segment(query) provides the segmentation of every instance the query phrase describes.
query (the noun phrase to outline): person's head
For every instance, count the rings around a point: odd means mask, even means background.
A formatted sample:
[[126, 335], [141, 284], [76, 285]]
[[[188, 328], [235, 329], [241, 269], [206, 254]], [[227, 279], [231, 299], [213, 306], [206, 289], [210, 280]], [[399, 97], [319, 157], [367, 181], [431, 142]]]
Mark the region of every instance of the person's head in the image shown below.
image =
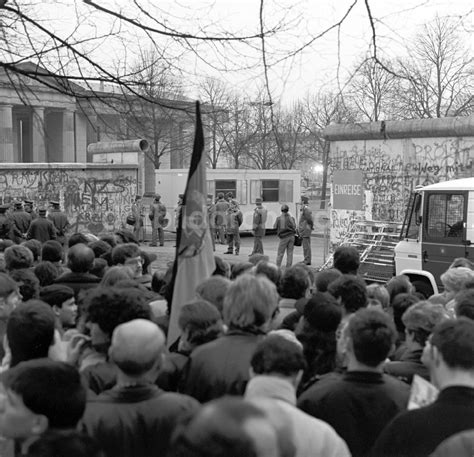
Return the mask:
[[372, 299], [377, 300], [380, 304], [383, 310], [385, 310], [389, 307], [390, 303], [390, 296], [388, 291], [385, 286], [378, 284], [374, 283], [367, 286], [367, 295], [369, 300]]
[[85, 234], [81, 233], [77, 232], [79, 233], [74, 233], [69, 237], [68, 242], [68, 248], [70, 248], [78, 244], [81, 244], [88, 245], [89, 241], [89, 240]]
[[178, 320], [178, 324], [181, 331], [180, 346], [180, 350], [191, 351], [196, 347], [215, 339], [223, 333], [223, 324], [221, 314], [214, 305], [203, 300], [199, 300], [187, 304], [183, 306], [180, 312]]
[[64, 255], [62, 244], [55, 240], [50, 240], [43, 243], [41, 253], [41, 257], [42, 261], [49, 261], [55, 263], [63, 261]]
[[[287, 439], [288, 433], [280, 433], [263, 410], [248, 401], [235, 397], [225, 397], [209, 402], [179, 423], [172, 436], [169, 453], [169, 457], [242, 457], [290, 457], [295, 455], [286, 450], [291, 441]], [[282, 435], [286, 438], [286, 443], [281, 442]]]
[[40, 287], [40, 283], [38, 279], [34, 273], [31, 269], [21, 269], [17, 270], [10, 271], [10, 276], [13, 280], [19, 284], [19, 290], [22, 296], [22, 300], [27, 301], [31, 299], [37, 299], [39, 296]]
[[155, 201], [159, 202], [161, 198], [161, 195], [160, 194], [156, 194], [154, 198]]
[[34, 273], [38, 279], [40, 284], [40, 287], [44, 287], [53, 284], [54, 280], [59, 277], [59, 271], [56, 265], [49, 261], [42, 261], [36, 265], [34, 269]]
[[150, 319], [151, 315], [150, 308], [146, 301], [145, 295], [137, 289], [125, 289], [100, 287], [91, 290], [85, 299], [87, 315], [88, 326], [90, 330], [92, 345], [98, 347], [108, 346], [112, 337], [112, 333], [117, 326], [123, 323], [136, 319]]
[[402, 317], [408, 308], [421, 300], [415, 295], [407, 293], [402, 293], [396, 295], [391, 305], [392, 309], [394, 323], [396, 328], [399, 333], [405, 333], [405, 325], [403, 322]]
[[392, 304], [395, 297], [399, 294], [412, 294], [416, 291], [407, 275], [399, 275], [392, 278], [387, 282], [386, 287], [390, 297], [390, 303]]
[[311, 298], [307, 301], [302, 310], [302, 316], [295, 331], [298, 340], [302, 343], [305, 357], [310, 368], [311, 375], [317, 374], [321, 374], [332, 371], [335, 367], [337, 350], [336, 331], [342, 319], [342, 312], [341, 307], [333, 296], [326, 292], [315, 292]]
[[240, 262], [232, 264], [231, 268], [231, 272], [230, 279], [234, 280], [239, 276], [245, 273], [247, 273], [253, 268], [253, 264], [249, 262]]
[[17, 269], [22, 269], [31, 268], [33, 265], [33, 254], [30, 249], [24, 246], [20, 245], [14, 245], [7, 248], [4, 253], [4, 258], [6, 269], [10, 271]]
[[112, 264], [125, 266], [131, 269], [134, 278], [141, 277], [143, 273], [142, 268], [143, 264], [143, 260], [141, 254], [140, 247], [133, 243], [126, 243], [115, 246], [112, 251]]
[[339, 278], [342, 274], [339, 270], [334, 268], [323, 270], [317, 273], [315, 277], [315, 287], [316, 291], [322, 292], [326, 292], [330, 283], [334, 281]]
[[166, 347], [166, 337], [160, 328], [154, 323], [147, 319], [136, 318], [118, 325], [113, 331], [109, 353], [109, 358], [118, 368], [123, 374], [129, 378], [144, 380], [150, 378], [151, 382], [155, 380], [159, 369], [162, 364], [163, 354]]
[[377, 309], [360, 309], [351, 317], [347, 326], [343, 331], [345, 342], [346, 354], [349, 362], [348, 367], [350, 369], [356, 365], [374, 369], [378, 369], [390, 353], [394, 346], [396, 335], [394, 325], [387, 314]]
[[456, 317], [465, 317], [474, 320], [474, 289], [468, 289], [460, 291], [456, 294], [455, 299], [455, 311]]
[[225, 261], [221, 258], [218, 256], [214, 256], [215, 263], [216, 267], [213, 273], [213, 276], [222, 276], [226, 278], [230, 278], [230, 267], [229, 263]]
[[224, 193], [220, 192], [217, 194], [217, 198], [220, 199], [224, 199]]
[[0, 321], [6, 321], [13, 310], [20, 304], [22, 300], [22, 296], [19, 290], [18, 284], [8, 275], [4, 273], [0, 273]]
[[270, 256], [259, 253], [256, 253], [249, 255], [248, 261], [254, 265], [256, 266], [258, 263], [263, 262], [269, 262], [269, 257]]
[[95, 258], [93, 262], [93, 264], [89, 271], [89, 273], [99, 278], [103, 278], [104, 275], [108, 268], [108, 264], [106, 260], [102, 258]]
[[258, 344], [251, 358], [251, 368], [254, 375], [266, 375], [280, 377], [289, 378], [296, 388], [306, 367], [306, 363], [301, 346], [279, 335], [272, 335], [270, 334]]
[[213, 276], [203, 281], [197, 286], [196, 291], [197, 296], [201, 299], [211, 303], [215, 306], [222, 316], [223, 308], [224, 298], [231, 283], [230, 279], [220, 276]]
[[293, 266], [286, 269], [282, 275], [279, 282], [278, 291], [282, 298], [296, 299], [297, 300], [307, 295], [311, 286], [308, 274], [304, 269], [298, 266]]
[[345, 274], [349, 274], [356, 275], [360, 264], [360, 257], [357, 249], [351, 246], [339, 246], [335, 251], [333, 257], [333, 267], [340, 271], [341, 273]]
[[122, 265], [115, 265], [117, 266], [110, 267], [105, 273], [101, 280], [100, 285], [106, 287], [111, 287], [116, 285], [120, 281], [133, 279], [133, 273], [131, 269], [126, 267]]
[[83, 386], [81, 377], [77, 369], [68, 364], [47, 359], [37, 359], [20, 363], [3, 374], [2, 379], [3, 388], [0, 394], [0, 434], [6, 438], [22, 441], [39, 436], [48, 430], [59, 429], [72, 429], [76, 427], [84, 412], [86, 403], [86, 391]]
[[275, 264], [271, 262], [267, 261], [261, 261], [256, 264], [255, 270], [255, 275], [261, 275], [267, 277], [278, 289], [280, 281], [281, 275], [281, 271], [279, 267]]
[[56, 430], [48, 431], [28, 447], [28, 457], [105, 457], [98, 442], [90, 436], [72, 429], [66, 430]]
[[68, 266], [72, 272], [77, 273], [86, 273], [92, 268], [95, 256], [93, 250], [84, 244], [80, 243], [78, 244], [74, 244], [73, 247], [69, 248], [67, 256], [68, 260]]
[[355, 312], [358, 310], [367, 306], [367, 291], [365, 283], [362, 279], [356, 276], [348, 274], [344, 274], [339, 278], [329, 284], [328, 288], [328, 292], [336, 298], [340, 302], [343, 307], [343, 312], [346, 314], [350, 314]]
[[50, 306], [39, 300], [31, 300], [21, 304], [11, 313], [7, 323], [7, 333], [8, 342], [11, 353], [11, 361], [10, 366], [14, 366], [23, 361], [40, 358], [48, 357], [49, 349], [54, 343], [55, 320], [55, 316]]
[[109, 233], [110, 234], [103, 234], [99, 239], [102, 241], [106, 242], [112, 248], [113, 248], [118, 244], [114, 235]]
[[449, 319], [442, 322], [435, 327], [432, 334], [428, 339], [423, 352], [422, 361], [429, 369], [431, 382], [441, 389], [445, 387], [445, 385], [455, 383], [460, 378], [465, 380], [469, 379], [470, 388], [474, 382], [474, 321], [462, 317], [458, 319]]
[[226, 195], [226, 199], [229, 200], [233, 199], [234, 196], [232, 192], [227, 192]]
[[266, 278], [261, 276], [254, 276], [246, 274], [236, 279], [229, 287], [224, 300], [223, 317], [226, 324], [230, 328], [246, 329], [253, 328], [258, 328], [267, 331], [267, 327], [276, 313], [278, 308], [278, 294], [275, 285]]
[[281, 207], [281, 211], [283, 214], [287, 214], [289, 211], [289, 206], [285, 204], [284, 203]]
[[256, 205], [257, 207], [261, 207], [262, 205], [262, 199], [261, 197], [257, 197], [255, 200]]
[[94, 252], [95, 258], [99, 258], [105, 254], [107, 254], [111, 252], [112, 248], [109, 244], [104, 241], [99, 239], [99, 240], [91, 242], [89, 246]]
[[309, 200], [307, 196], [301, 196], [301, 203], [307, 205], [309, 202]]
[[432, 332], [435, 326], [442, 321], [448, 318], [448, 314], [443, 306], [439, 304], [435, 304], [425, 301], [420, 301], [407, 309], [402, 317], [403, 324], [405, 325], [405, 330], [407, 343], [411, 346], [415, 345], [419, 347], [424, 347], [428, 337]]
[[74, 290], [67, 286], [60, 284], [54, 284], [42, 288], [40, 292], [40, 299], [44, 302], [50, 305], [56, 317], [57, 322], [61, 328], [70, 328], [75, 326], [77, 315], [77, 303], [76, 305]]
[[36, 263], [39, 259], [42, 248], [42, 246], [41, 242], [35, 239], [29, 239], [31, 240], [24, 241], [21, 245], [26, 247], [32, 252], [33, 256], [33, 262]]
[[472, 269], [465, 267], [458, 267], [456, 268], [450, 268], [440, 276], [441, 281], [444, 287], [444, 293], [448, 300], [452, 299], [456, 293], [466, 288], [467, 284], [474, 282], [474, 272]]

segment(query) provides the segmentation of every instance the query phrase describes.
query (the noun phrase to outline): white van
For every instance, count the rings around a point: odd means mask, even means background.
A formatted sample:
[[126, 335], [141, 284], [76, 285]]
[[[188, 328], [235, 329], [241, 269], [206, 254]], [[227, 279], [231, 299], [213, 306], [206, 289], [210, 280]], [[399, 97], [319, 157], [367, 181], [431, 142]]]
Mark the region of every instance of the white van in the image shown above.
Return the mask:
[[410, 199], [401, 234], [401, 239], [395, 248], [395, 266], [397, 275], [402, 274], [407, 275], [418, 290], [426, 295], [437, 293], [443, 288], [440, 279], [441, 274], [445, 272], [455, 258], [462, 257], [474, 260], [474, 247], [472, 243], [474, 239], [474, 177], [443, 182], [426, 186], [415, 190]]

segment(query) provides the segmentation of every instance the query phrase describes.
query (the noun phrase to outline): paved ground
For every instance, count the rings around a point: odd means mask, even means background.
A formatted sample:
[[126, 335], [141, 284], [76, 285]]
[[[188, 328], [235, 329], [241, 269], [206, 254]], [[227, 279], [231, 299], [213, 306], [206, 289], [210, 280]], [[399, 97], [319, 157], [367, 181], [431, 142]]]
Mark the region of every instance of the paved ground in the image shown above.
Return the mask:
[[[174, 260], [175, 254], [175, 241], [173, 235], [167, 234], [164, 247], [151, 247], [146, 243], [142, 245], [142, 249], [157, 255], [157, 260], [153, 262], [152, 267], [153, 270], [165, 271], [170, 263]], [[240, 255], [227, 255], [223, 253], [228, 250], [226, 245], [217, 244], [215, 254], [221, 257], [230, 263], [243, 262], [248, 260], [248, 256], [252, 250], [254, 240], [252, 236], [243, 236], [241, 239]], [[312, 265], [314, 269], [324, 263], [324, 239], [320, 237], [312, 237]], [[269, 256], [271, 261], [275, 263], [278, 244], [278, 239], [276, 235], [272, 235], [264, 237], [264, 247], [265, 255]], [[303, 254], [302, 247], [294, 247], [294, 254], [293, 263], [301, 262], [303, 259]], [[286, 256], [283, 261], [285, 265]]]

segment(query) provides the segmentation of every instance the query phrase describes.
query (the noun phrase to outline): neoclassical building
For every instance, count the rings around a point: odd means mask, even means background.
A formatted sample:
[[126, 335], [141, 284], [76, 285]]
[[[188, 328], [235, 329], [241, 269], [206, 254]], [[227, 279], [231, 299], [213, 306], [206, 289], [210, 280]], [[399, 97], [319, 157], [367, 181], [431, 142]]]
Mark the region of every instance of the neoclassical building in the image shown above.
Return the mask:
[[[90, 143], [137, 138], [136, 133], [127, 128], [127, 112], [133, 109], [133, 103], [144, 103], [140, 100], [130, 102], [120, 93], [115, 93], [100, 87], [93, 91], [87, 90], [71, 81], [63, 81], [48, 75], [47, 71], [31, 63], [24, 63], [19, 68], [26, 75], [8, 73], [0, 69], [0, 162], [13, 163], [80, 163], [91, 162], [91, 158], [87, 153], [87, 147]], [[161, 140], [165, 145], [167, 151], [160, 160], [162, 168], [181, 168], [187, 159], [183, 155], [183, 134], [192, 127], [193, 119], [182, 110], [176, 110], [177, 115], [170, 116], [164, 114], [155, 121], [166, 127], [160, 130]], [[188, 101], [166, 100], [167, 104], [181, 108], [193, 107]], [[155, 169], [151, 159], [147, 157], [145, 167]], [[30, 77], [33, 72], [39, 76]]]

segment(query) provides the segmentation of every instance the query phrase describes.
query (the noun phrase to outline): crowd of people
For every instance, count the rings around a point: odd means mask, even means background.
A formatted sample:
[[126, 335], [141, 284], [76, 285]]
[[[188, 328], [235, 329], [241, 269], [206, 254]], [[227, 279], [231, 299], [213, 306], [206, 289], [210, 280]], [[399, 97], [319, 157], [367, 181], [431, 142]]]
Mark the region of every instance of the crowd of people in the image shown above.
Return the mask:
[[427, 298], [417, 291], [406, 276], [395, 276], [386, 284], [366, 284], [358, 274], [359, 255], [356, 249], [346, 245], [335, 250], [333, 268], [316, 272], [304, 263], [282, 268], [260, 253], [253, 253], [248, 262], [230, 264], [216, 255], [216, 270], [195, 289], [195, 300], [183, 304], [179, 317], [180, 337], [175, 341], [166, 341], [173, 287], [171, 264], [166, 272], [151, 272], [152, 255], [142, 250], [134, 234], [123, 230], [94, 239], [80, 233], [72, 234], [65, 242], [3, 239], [0, 243], [0, 333], [2, 364], [0, 378], [0, 456], [137, 457], [332, 457], [471, 456], [474, 439], [474, 269], [467, 259], [457, 259], [442, 276], [445, 291]]

